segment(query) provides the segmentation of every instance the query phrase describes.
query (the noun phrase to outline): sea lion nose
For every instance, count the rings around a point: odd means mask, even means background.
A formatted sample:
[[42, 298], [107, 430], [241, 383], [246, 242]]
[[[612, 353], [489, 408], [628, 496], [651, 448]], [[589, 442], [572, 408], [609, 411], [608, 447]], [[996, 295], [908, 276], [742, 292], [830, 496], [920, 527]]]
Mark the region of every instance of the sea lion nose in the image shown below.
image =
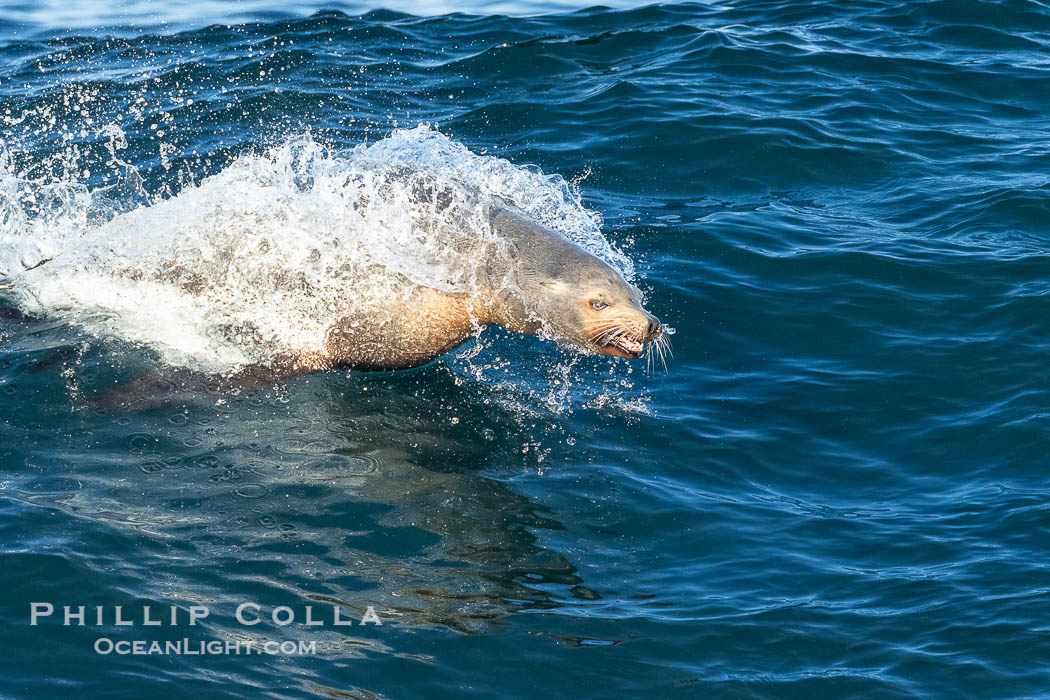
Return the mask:
[[652, 340], [659, 336], [662, 331], [662, 325], [659, 319], [653, 315], [647, 313], [648, 320], [647, 337], [648, 340]]

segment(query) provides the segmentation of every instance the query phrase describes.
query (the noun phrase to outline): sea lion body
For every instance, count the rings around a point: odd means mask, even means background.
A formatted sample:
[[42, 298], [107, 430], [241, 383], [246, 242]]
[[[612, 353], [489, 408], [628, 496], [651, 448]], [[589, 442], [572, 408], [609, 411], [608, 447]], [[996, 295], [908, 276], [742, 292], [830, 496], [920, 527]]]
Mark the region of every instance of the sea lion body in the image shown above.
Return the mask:
[[406, 369], [426, 364], [459, 346], [479, 331], [479, 323], [472, 315], [471, 294], [453, 293], [417, 286], [409, 286], [403, 295], [397, 298], [398, 310], [381, 320], [374, 316], [342, 318], [328, 331], [325, 342], [325, 352], [322, 356], [305, 358], [304, 364], [316, 363], [321, 367], [340, 367], [366, 371]]
[[403, 369], [427, 364], [477, 335], [485, 326], [498, 324], [518, 334], [539, 334], [595, 352], [631, 358], [641, 356], [644, 344], [661, 336], [661, 322], [642, 308], [639, 292], [607, 263], [499, 201], [488, 206], [489, 223], [498, 243], [486, 242], [473, 250], [461, 251], [477, 260], [475, 282], [472, 292], [446, 291], [415, 285], [405, 279], [402, 293], [391, 298], [388, 308], [362, 316], [339, 318], [328, 331], [323, 353], [282, 358], [279, 363], [292, 372], [337, 367], [371, 371]]
[[[493, 201], [486, 210], [492, 235], [454, 252], [470, 263], [473, 284], [443, 290], [416, 283], [397, 273], [399, 291], [382, 297], [378, 307], [371, 300], [367, 311], [334, 317], [319, 348], [281, 353], [270, 362], [249, 365], [232, 374], [215, 375], [187, 369], [163, 368], [85, 402], [102, 409], [136, 410], [161, 406], [179, 394], [219, 393], [268, 385], [315, 371], [338, 368], [366, 371], [400, 370], [424, 365], [450, 352], [491, 325], [500, 325], [512, 332], [540, 336], [572, 345], [586, 352], [634, 359], [642, 356], [649, 343], [661, 358], [666, 342], [660, 321], [642, 307], [640, 293], [606, 262], [501, 201]], [[389, 270], [375, 272], [389, 277]]]

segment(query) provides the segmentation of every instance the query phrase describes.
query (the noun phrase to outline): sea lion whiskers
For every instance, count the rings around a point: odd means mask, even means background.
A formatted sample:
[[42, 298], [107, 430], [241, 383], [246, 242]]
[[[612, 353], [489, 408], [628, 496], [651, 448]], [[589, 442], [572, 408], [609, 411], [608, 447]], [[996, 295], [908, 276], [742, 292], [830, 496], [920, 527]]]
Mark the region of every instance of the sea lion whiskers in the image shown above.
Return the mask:
[[625, 319], [617, 318], [612, 318], [590, 323], [583, 326], [588, 331], [596, 329], [605, 330], [609, 329], [629, 332], [630, 328]]
[[647, 368], [647, 373], [651, 373], [653, 368], [654, 362], [653, 358], [654, 354], [660, 362], [666, 374], [668, 370], [666, 358], [666, 354], [670, 355], [673, 360], [674, 356], [670, 341], [667, 334], [662, 334], [648, 344], [646, 348]]
[[600, 331], [590, 338], [592, 342], [607, 343], [619, 338], [630, 340], [635, 343], [644, 344], [645, 340], [641, 334], [637, 333], [630, 323], [628, 319], [622, 318], [604, 319], [599, 324]]
[[599, 324], [595, 324], [592, 326], [585, 326], [585, 330], [592, 334], [589, 339], [594, 342], [600, 339], [608, 334], [617, 330], [621, 327], [621, 324], [611, 321], [604, 321]]
[[621, 324], [613, 323], [590, 338], [590, 342], [598, 346], [606, 345], [612, 342], [617, 338], [624, 336], [626, 334], [626, 330]]
[[608, 320], [604, 320], [599, 322], [595, 322], [584, 326], [585, 333], [589, 334], [589, 338], [592, 342], [601, 336], [619, 328], [621, 324]]

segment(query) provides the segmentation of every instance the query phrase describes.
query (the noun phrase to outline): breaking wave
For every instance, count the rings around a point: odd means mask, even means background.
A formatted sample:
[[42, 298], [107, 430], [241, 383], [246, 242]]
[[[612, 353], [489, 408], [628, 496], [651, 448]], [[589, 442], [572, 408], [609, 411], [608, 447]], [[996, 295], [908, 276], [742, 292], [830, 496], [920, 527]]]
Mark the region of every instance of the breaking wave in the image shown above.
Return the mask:
[[[270, 361], [280, 353], [318, 351], [333, 319], [376, 312], [409, 282], [444, 290], [468, 290], [473, 283], [475, 258], [461, 251], [496, 241], [480, 203], [497, 196], [609, 262], [629, 278], [633, 276], [632, 262], [602, 236], [600, 215], [583, 207], [578, 187], [559, 176], [476, 153], [427, 126], [418, 126], [345, 151], [330, 149], [304, 133], [265, 151], [243, 154], [221, 171], [170, 196], [146, 195], [135, 168], [116, 159], [123, 135], [112, 126], [113, 162], [124, 169], [114, 184], [91, 191], [76, 178], [36, 182], [16, 170], [5, 150], [0, 186], [0, 271], [9, 282], [18, 304], [27, 312], [66, 319], [94, 332], [150, 348], [168, 365], [224, 373]], [[421, 187], [441, 196], [419, 197]]]

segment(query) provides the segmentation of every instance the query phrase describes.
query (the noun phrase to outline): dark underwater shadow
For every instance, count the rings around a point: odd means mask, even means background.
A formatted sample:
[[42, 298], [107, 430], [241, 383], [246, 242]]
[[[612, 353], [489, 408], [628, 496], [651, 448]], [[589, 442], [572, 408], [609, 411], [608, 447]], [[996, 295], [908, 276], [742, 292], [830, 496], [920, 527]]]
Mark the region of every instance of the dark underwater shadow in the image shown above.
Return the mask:
[[[439, 625], [464, 633], [485, 632], [511, 612], [557, 608], [550, 586], [583, 590], [578, 568], [561, 553], [539, 545], [538, 532], [564, 529], [554, 513], [515, 490], [512, 478], [536, 467], [536, 428], [513, 407], [494, 399], [493, 387], [464, 382], [440, 362], [416, 370], [368, 374], [331, 372], [301, 377], [278, 386], [183, 392], [143, 411], [112, 410], [66, 394], [61, 410], [52, 405], [70, 380], [57, 371], [41, 373], [42, 412], [50, 423], [28, 438], [27, 451], [47, 449], [52, 456], [51, 475], [36, 475], [17, 492], [24, 497], [144, 538], [141, 546], [122, 555], [144, 572], [137, 593], [146, 599], [175, 584], [191, 598], [228, 597], [232, 604], [251, 590], [255, 598], [287, 605], [290, 590], [302, 605], [331, 603], [356, 611], [373, 604], [387, 621], [409, 627]], [[84, 394], [99, 394], [97, 387], [118, 385], [148, 362], [148, 357], [112, 359], [110, 347], [84, 351], [75, 368], [92, 379]], [[158, 543], [177, 541], [178, 555], [154, 560]], [[339, 654], [347, 651], [337, 631], [325, 630]], [[55, 355], [55, 367], [62, 366], [69, 348]], [[64, 470], [76, 480], [54, 478]], [[56, 432], [71, 438], [54, 442]]]
[[[515, 490], [509, 478], [536, 465], [526, 447], [534, 441], [531, 427], [513, 410], [488, 400], [489, 387], [465, 385], [439, 364], [411, 372], [326, 377], [324, 383], [334, 389], [332, 400], [323, 403], [331, 435], [345, 445], [331, 454], [370, 461], [369, 475], [342, 492], [356, 501], [383, 506], [377, 521], [385, 531], [419, 528], [437, 537], [417, 555], [402, 559], [402, 583], [395, 589], [399, 600], [388, 608], [415, 624], [441, 624], [463, 632], [482, 631], [505, 614], [525, 609], [546, 609], [558, 606], [544, 586], [579, 586], [582, 582], [576, 567], [560, 553], [540, 546], [535, 531], [564, 529], [554, 513]], [[332, 464], [313, 462], [305, 476], [325, 479]]]

